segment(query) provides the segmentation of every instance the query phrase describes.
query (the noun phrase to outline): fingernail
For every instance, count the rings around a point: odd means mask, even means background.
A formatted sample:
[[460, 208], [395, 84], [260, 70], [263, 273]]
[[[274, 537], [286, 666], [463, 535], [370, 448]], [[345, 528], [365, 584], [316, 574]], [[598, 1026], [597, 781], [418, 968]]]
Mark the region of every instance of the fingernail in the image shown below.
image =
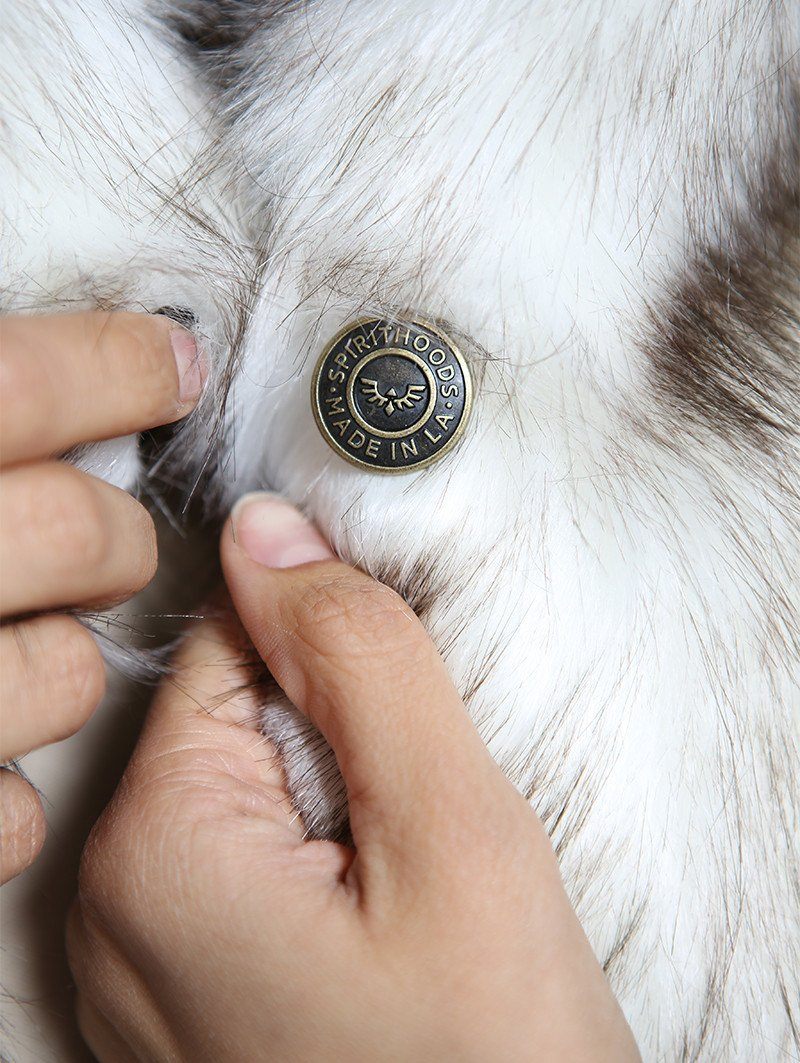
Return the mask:
[[205, 380], [205, 367], [194, 337], [191, 332], [181, 328], [173, 328], [170, 333], [170, 339], [177, 367], [179, 382], [179, 401], [181, 405], [195, 402], [201, 394]]
[[299, 511], [278, 496], [267, 493], [254, 493], [242, 497], [235, 505], [231, 515], [232, 528], [234, 539], [253, 561], [268, 567], [280, 569], [301, 565], [309, 562], [334, 558], [333, 552], [317, 530], [302, 515]]

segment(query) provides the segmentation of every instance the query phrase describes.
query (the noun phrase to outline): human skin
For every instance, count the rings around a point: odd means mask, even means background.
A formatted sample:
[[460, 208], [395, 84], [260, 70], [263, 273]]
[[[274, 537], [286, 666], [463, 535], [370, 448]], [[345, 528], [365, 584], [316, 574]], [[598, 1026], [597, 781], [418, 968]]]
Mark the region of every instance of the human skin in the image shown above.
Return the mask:
[[[85, 723], [103, 696], [105, 668], [94, 638], [78, 620], [62, 611], [74, 607], [99, 608], [124, 601], [148, 583], [155, 571], [157, 554], [154, 525], [147, 511], [129, 494], [58, 459], [75, 445], [134, 433], [178, 420], [193, 408], [202, 390], [204, 372], [192, 336], [165, 318], [143, 314], [92, 312], [60, 315], [8, 316], [0, 319], [0, 617], [0, 764], [73, 734]], [[0, 768], [0, 883], [8, 880], [32, 863], [45, 837], [44, 813], [34, 789], [14, 771]]]
[[[100, 1063], [140, 1060], [636, 1060], [635, 1043], [566, 896], [549, 840], [538, 818], [491, 760], [421, 623], [395, 593], [335, 559], [316, 531], [294, 509], [272, 496], [246, 496], [223, 531], [223, 571], [236, 615], [201, 622], [184, 643], [172, 678], [161, 687], [120, 788], [88, 841], [67, 939], [82, 1032]], [[348, 792], [353, 846], [307, 840], [287, 796], [279, 763], [258, 732], [251, 672], [240, 661], [248, 638], [292, 702], [318, 726], [336, 753]]]

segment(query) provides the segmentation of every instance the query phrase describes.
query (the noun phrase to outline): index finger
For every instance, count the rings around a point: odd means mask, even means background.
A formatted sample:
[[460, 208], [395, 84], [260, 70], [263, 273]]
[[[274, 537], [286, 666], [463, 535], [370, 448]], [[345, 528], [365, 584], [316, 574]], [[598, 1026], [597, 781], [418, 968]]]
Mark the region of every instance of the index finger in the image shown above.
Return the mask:
[[88, 312], [37, 316], [7, 316], [0, 319], [0, 449], [2, 464], [56, 455], [79, 443], [131, 434], [177, 420], [193, 409], [202, 389], [204, 374], [193, 336], [166, 317], [124, 312]]

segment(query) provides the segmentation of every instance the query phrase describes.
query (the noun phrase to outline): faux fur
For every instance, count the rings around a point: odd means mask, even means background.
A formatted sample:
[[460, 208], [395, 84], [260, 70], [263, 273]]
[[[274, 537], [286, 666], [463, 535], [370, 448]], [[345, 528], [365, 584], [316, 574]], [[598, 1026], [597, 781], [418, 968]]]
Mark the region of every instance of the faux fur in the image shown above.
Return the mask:
[[[3, 204], [3, 308], [33, 310], [67, 306], [191, 307], [214, 366], [213, 382], [189, 427], [177, 435], [157, 473], [202, 495], [211, 518], [247, 489], [280, 489], [319, 523], [341, 555], [399, 589], [424, 618], [493, 754], [539, 812], [551, 833], [572, 900], [648, 1060], [780, 1060], [800, 1052], [800, 903], [798, 761], [800, 718], [799, 272], [797, 7], [705, 0], [533, 0], [319, 0], [307, 3], [182, 2], [114, 5], [14, 0], [5, 41]], [[476, 377], [475, 415], [461, 445], [443, 462], [409, 477], [381, 478], [342, 464], [318, 436], [308, 398], [311, 368], [324, 342], [362, 312], [441, 318], [458, 337]], [[264, 695], [264, 727], [283, 751], [296, 802], [313, 834], [346, 831], [345, 799], [329, 750], [279, 695]], [[136, 470], [131, 445], [108, 468], [129, 484]]]

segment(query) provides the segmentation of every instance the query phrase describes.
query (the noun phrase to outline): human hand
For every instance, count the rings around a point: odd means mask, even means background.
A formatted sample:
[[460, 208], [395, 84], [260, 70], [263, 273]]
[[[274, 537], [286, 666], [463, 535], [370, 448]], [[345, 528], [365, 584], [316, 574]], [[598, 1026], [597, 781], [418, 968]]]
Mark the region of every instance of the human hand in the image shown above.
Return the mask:
[[[126, 435], [180, 419], [194, 406], [204, 383], [193, 338], [164, 317], [140, 314], [95, 312], [44, 316], [11, 316], [0, 319], [0, 616], [0, 764], [76, 732], [100, 702], [106, 680], [102, 659], [92, 636], [75, 618], [55, 611], [74, 606], [104, 606], [124, 601], [150, 581], [156, 566], [155, 533], [150, 515], [129, 494], [54, 458], [80, 443]], [[44, 839], [44, 817], [36, 792], [17, 774], [4, 768], [0, 772], [0, 811], [3, 827], [0, 854], [0, 882], [15, 876], [33, 861]]]
[[123, 782], [87, 845], [68, 940], [82, 1031], [98, 1060], [416, 1060], [638, 1060], [632, 1036], [566, 897], [550, 843], [540, 822], [491, 760], [423, 627], [397, 594], [335, 560], [320, 536], [290, 507], [269, 497], [244, 499], [223, 533], [222, 563], [234, 606], [252, 642], [289, 698], [314, 721], [333, 747], [347, 785], [354, 847], [308, 840], [287, 799], [280, 768], [255, 730], [252, 675], [241, 663], [242, 634], [220, 621], [202, 623], [185, 643], [172, 681], [162, 686]]

